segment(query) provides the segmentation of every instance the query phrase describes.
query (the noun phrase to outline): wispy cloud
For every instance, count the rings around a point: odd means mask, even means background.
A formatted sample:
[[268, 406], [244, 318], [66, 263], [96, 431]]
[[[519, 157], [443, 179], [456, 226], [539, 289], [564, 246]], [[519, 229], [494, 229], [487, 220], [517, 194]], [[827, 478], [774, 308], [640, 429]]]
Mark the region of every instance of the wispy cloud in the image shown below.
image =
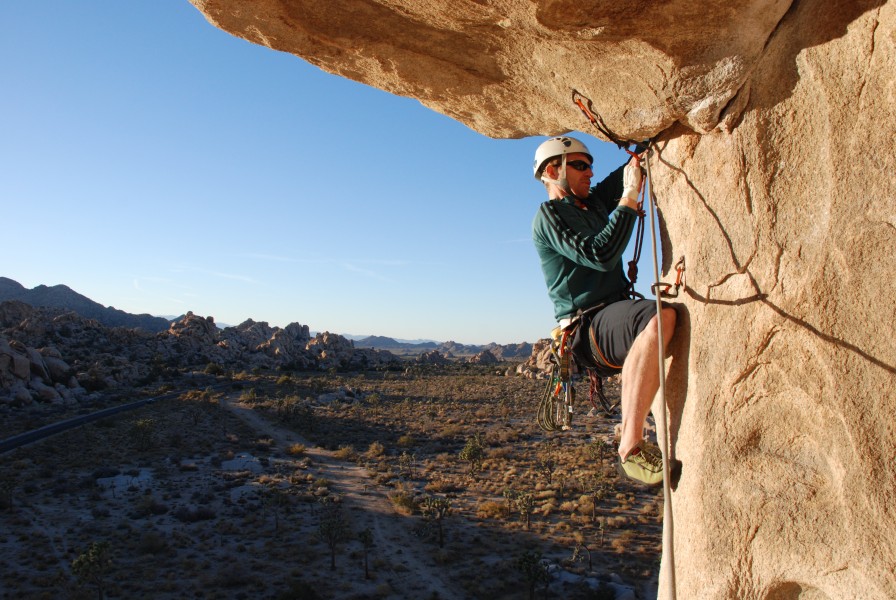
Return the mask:
[[351, 272], [360, 274], [370, 278], [382, 281], [388, 283], [394, 283], [394, 281], [373, 270], [362, 268], [352, 263], [346, 262], [340, 262], [339, 265], [346, 270]]
[[245, 258], [263, 260], [272, 262], [295, 263], [323, 263], [328, 261], [322, 259], [307, 259], [276, 255], [257, 253], [244, 253], [244, 254], [233, 255], [238, 258]]
[[184, 265], [179, 265], [172, 268], [172, 272], [180, 273], [185, 272], [198, 273], [215, 277], [243, 282], [257, 285], [258, 281], [251, 277], [238, 274], [222, 272]]
[[413, 261], [405, 259], [352, 258], [343, 259], [333, 258], [299, 258], [276, 255], [257, 253], [242, 253], [244, 254], [233, 255], [239, 258], [246, 258], [264, 260], [274, 262], [315, 264], [337, 264], [341, 265], [347, 262], [354, 264], [364, 264], [399, 267], [413, 264]]

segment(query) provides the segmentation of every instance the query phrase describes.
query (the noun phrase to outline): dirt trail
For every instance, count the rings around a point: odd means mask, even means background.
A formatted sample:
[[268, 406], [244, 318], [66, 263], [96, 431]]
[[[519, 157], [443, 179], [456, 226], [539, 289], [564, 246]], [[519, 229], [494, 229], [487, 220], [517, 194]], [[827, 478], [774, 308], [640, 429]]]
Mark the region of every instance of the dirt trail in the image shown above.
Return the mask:
[[261, 435], [271, 438], [281, 450], [298, 443], [306, 446], [305, 455], [312, 459], [313, 469], [331, 483], [331, 489], [343, 496], [347, 518], [355, 520], [353, 531], [369, 527], [374, 537], [374, 547], [370, 559], [390, 567], [389, 575], [379, 574], [389, 583], [397, 596], [419, 600], [437, 592], [439, 600], [462, 600], [467, 596], [450, 581], [450, 575], [428, 558], [432, 551], [431, 545], [426, 545], [412, 530], [419, 523], [416, 519], [397, 514], [384, 492], [370, 479], [365, 469], [355, 464], [335, 459], [332, 453], [316, 446], [300, 435], [273, 423], [247, 405], [230, 396], [223, 399], [222, 404]]

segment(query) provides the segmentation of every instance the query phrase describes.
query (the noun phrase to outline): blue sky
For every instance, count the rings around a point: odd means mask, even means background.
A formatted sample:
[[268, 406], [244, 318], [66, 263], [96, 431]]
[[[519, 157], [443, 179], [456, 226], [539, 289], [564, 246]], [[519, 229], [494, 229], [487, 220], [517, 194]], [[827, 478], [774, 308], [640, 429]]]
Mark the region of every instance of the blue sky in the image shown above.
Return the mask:
[[[554, 319], [530, 236], [531, 219], [546, 193], [530, 174], [533, 152], [544, 137], [495, 141], [405, 98], [328, 74], [296, 57], [245, 42], [211, 26], [187, 0], [7, 0], [0, 5], [4, 33], [0, 38], [0, 185], [6, 253], [0, 274], [27, 286], [64, 284], [100, 303], [134, 313], [177, 315], [189, 311], [233, 325], [250, 318], [279, 326], [298, 321], [316, 331], [460, 342], [470, 344], [532, 342], [549, 334]], [[627, 159], [616, 147], [579, 132], [597, 158], [596, 181]], [[653, 269], [642, 261], [640, 289], [648, 288]]]

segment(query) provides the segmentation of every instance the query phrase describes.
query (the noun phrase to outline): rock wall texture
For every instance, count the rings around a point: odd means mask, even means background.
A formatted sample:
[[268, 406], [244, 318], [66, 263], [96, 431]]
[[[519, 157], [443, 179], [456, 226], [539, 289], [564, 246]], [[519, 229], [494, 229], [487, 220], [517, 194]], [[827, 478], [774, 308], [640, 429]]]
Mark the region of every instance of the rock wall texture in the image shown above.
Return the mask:
[[622, 139], [655, 139], [651, 173], [661, 215], [664, 270], [684, 256], [687, 286], [676, 301], [681, 323], [670, 358], [668, 394], [672, 440], [684, 470], [673, 495], [677, 598], [705, 600], [896, 599], [896, 287], [894, 277], [896, 241], [896, 2], [880, 0], [646, 0], [632, 4], [603, 0], [474, 1], [392, 0], [191, 0], [213, 24], [248, 40], [297, 55], [331, 72], [411, 97], [494, 138], [552, 134], [589, 127], [570, 99], [573, 88], [591, 98], [609, 128]]

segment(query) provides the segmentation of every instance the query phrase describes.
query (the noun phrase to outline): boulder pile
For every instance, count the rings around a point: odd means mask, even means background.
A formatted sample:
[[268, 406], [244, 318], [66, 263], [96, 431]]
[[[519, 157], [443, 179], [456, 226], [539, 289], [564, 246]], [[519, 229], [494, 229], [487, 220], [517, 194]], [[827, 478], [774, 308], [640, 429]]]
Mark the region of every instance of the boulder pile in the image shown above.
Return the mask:
[[132, 387], [150, 383], [167, 370], [201, 370], [214, 363], [224, 370], [279, 369], [324, 370], [335, 369], [368, 369], [398, 367], [400, 360], [388, 351], [354, 348], [351, 341], [341, 336], [325, 332], [312, 337], [307, 326], [293, 323], [282, 329], [249, 319], [238, 326], [218, 329], [212, 317], [202, 317], [189, 312], [166, 331], [154, 334], [132, 329], [106, 327], [95, 321], [61, 309], [33, 307], [18, 301], [0, 302], [0, 405], [22, 406], [36, 402], [55, 403], [75, 403], [100, 390]]

